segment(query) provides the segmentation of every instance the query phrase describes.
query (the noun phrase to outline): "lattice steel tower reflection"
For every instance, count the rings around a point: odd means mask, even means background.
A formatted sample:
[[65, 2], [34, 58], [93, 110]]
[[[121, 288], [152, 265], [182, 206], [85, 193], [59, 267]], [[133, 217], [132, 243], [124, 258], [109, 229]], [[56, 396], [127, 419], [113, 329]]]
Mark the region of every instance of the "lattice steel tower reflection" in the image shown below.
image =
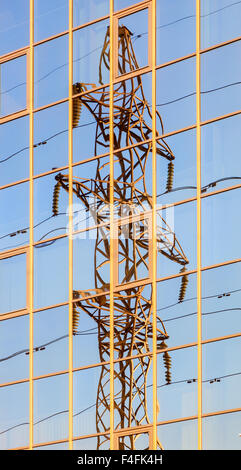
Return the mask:
[[[151, 352], [152, 330], [152, 293], [151, 284], [140, 286], [141, 279], [149, 277], [152, 253], [151, 248], [151, 222], [153, 202], [148, 182], [147, 167], [152, 158], [152, 142], [142, 143], [152, 138], [152, 114], [150, 106], [145, 97], [142, 76], [134, 76], [116, 84], [114, 91], [114, 197], [116, 224], [116, 241], [115, 245], [116, 273], [114, 311], [114, 347], [116, 359]], [[81, 201], [99, 226], [96, 231], [96, 239], [94, 259], [95, 285], [93, 290], [82, 290], [74, 291], [75, 301], [73, 311], [73, 335], [77, 330], [79, 316], [85, 314], [92, 318], [98, 326], [98, 341], [100, 362], [108, 362], [110, 358], [109, 281], [110, 246], [109, 239], [109, 201], [110, 179], [109, 163], [98, 158], [95, 178], [73, 178], [73, 192], [77, 200]], [[124, 360], [115, 364], [114, 383], [115, 429], [137, 426], [150, 423], [147, 407], [147, 377], [151, 364], [151, 357], [145, 356], [134, 360]], [[109, 88], [95, 91], [87, 90], [90, 84], [78, 83], [73, 85], [73, 94], [86, 93], [73, 99], [73, 127], [77, 127], [81, 114], [81, 108], [85, 106], [96, 122], [95, 155], [100, 155], [108, 151], [109, 141]], [[174, 233], [159, 212], [157, 227], [157, 244], [159, 253], [180, 265], [181, 271], [185, 272], [188, 260]], [[110, 369], [108, 364], [101, 367], [96, 403], [96, 431], [101, 434], [109, 430], [110, 395], [109, 391]], [[138, 65], [131, 39], [132, 33], [124, 26], [119, 26], [118, 69], [120, 75], [138, 69]], [[175, 157], [164, 139], [159, 137], [156, 152], [157, 158], [165, 158], [168, 162], [166, 191], [171, 191]], [[53, 205], [53, 214], [58, 215], [58, 196], [61, 187], [69, 191], [68, 175], [60, 173], [56, 178]], [[109, 68], [110, 41], [108, 28], [100, 57], [99, 78], [101, 84], [103, 67]], [[162, 320], [158, 317], [157, 342], [159, 349], [165, 349], [168, 335]], [[121, 437], [120, 449], [135, 449], [135, 436]], [[171, 382], [171, 359], [166, 351], [163, 355], [167, 384]], [[157, 122], [157, 137], [163, 135], [163, 123], [158, 110], [156, 114]], [[187, 281], [187, 276], [183, 273], [179, 302], [184, 299]], [[100, 449], [107, 438], [99, 435], [97, 444]], [[124, 151], [118, 149], [131, 146], [135, 146]]]

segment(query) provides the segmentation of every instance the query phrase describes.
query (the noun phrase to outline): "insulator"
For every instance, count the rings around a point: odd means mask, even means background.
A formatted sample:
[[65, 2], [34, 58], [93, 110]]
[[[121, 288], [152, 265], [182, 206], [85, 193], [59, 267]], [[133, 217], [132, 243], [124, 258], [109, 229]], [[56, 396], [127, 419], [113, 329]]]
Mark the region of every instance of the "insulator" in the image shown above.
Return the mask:
[[[166, 369], [165, 372], [166, 383], [169, 384], [171, 383], [171, 358], [168, 352], [164, 352], [163, 355], [163, 360], [165, 368]], [[163, 340], [160, 345], [159, 349], [163, 349], [167, 348], [167, 346], [165, 342]]]
[[168, 174], [167, 178], [166, 191], [171, 191], [173, 187], [174, 171], [174, 165], [172, 161], [170, 161], [168, 165]]
[[53, 195], [52, 211], [54, 216], [56, 216], [58, 215], [59, 201], [59, 197], [60, 189], [61, 185], [59, 181], [55, 184]]
[[163, 349], [167, 348], [167, 345], [164, 341], [164, 339], [160, 344], [159, 349]]
[[79, 314], [74, 305], [73, 307], [73, 311], [72, 324], [72, 328], [73, 334], [76, 334], [78, 326], [79, 320]]
[[171, 358], [168, 352], [164, 352], [163, 355], [163, 360], [166, 371], [165, 372], [166, 383], [169, 384], [171, 383]]
[[170, 367], [171, 365], [171, 358], [169, 354], [167, 353], [169, 352], [165, 352], [163, 355], [163, 360], [166, 367]]
[[184, 274], [182, 277], [182, 278], [179, 294], [178, 301], [181, 302], [184, 300], [188, 284], [188, 275]]
[[[82, 106], [81, 97], [75, 97], [77, 98], [73, 98], [73, 128], [76, 128], [78, 125], [80, 117]], [[82, 85], [79, 83], [77, 83], [73, 85], [73, 94], [77, 94], [81, 92], [82, 90]]]

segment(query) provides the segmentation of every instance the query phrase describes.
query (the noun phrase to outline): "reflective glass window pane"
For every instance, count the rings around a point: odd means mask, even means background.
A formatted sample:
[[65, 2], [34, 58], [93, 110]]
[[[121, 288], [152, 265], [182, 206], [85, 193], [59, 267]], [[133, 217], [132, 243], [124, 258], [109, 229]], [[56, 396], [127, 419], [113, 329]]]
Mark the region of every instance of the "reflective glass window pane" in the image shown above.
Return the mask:
[[160, 278], [168, 276], [172, 274], [176, 274], [185, 270], [191, 270], [196, 268], [196, 203], [194, 202], [187, 203], [168, 207], [165, 209], [157, 211], [157, 277]]
[[[191, 275], [186, 275], [166, 281], [160, 282], [157, 285], [157, 316], [158, 328], [168, 336], [165, 342], [168, 347], [173, 347], [179, 345], [191, 343], [197, 341], [197, 315], [196, 274]], [[162, 339], [161, 335], [158, 339], [157, 345], [158, 349], [161, 348]]]
[[[104, 324], [102, 322], [103, 328], [101, 330], [101, 322], [99, 318], [99, 308], [103, 300], [109, 301], [109, 296], [104, 297], [100, 296], [101, 297], [91, 298], [85, 301], [84, 300], [74, 303], [73, 317], [77, 320], [73, 336], [73, 359], [74, 367], [79, 367], [99, 363], [107, 358], [102, 356], [100, 344], [102, 340], [99, 336], [100, 331], [104, 332]], [[103, 337], [103, 342], [105, 342], [106, 337]]]
[[0, 322], [0, 335], [1, 339], [0, 350], [0, 369], [1, 383], [6, 383], [12, 381], [24, 379], [28, 378], [29, 372], [29, 318], [28, 314], [23, 316], [9, 319]]
[[110, 438], [108, 435], [105, 437], [105, 441], [104, 442], [104, 437], [93, 437], [84, 439], [74, 440], [73, 443], [73, 449], [76, 450], [98, 450], [100, 447], [100, 450], [110, 450]]
[[35, 308], [39, 308], [50, 305], [53, 305], [57, 303], [66, 302], [68, 299], [68, 239], [64, 237], [63, 239], [55, 240], [46, 244], [45, 243], [35, 246], [34, 253], [34, 281], [35, 303]]
[[[109, 284], [109, 254], [106, 246], [105, 249], [106, 236], [102, 229], [98, 230], [99, 231], [93, 230], [79, 234], [74, 237], [73, 246], [74, 257], [73, 266], [73, 286], [77, 296], [82, 297], [91, 296], [91, 292], [93, 293], [97, 290], [102, 290], [105, 283]], [[85, 266], [86, 270], [83, 270], [83, 266]], [[102, 262], [106, 263], [102, 266]]]
[[124, 74], [148, 65], [148, 9], [144, 9], [127, 16], [121, 17], [118, 23], [118, 75]]
[[34, 442], [36, 443], [52, 441], [68, 438], [68, 379], [69, 381], [68, 374], [57, 376], [34, 381]]
[[230, 413], [214, 416], [208, 417], [203, 420], [203, 449], [208, 450], [241, 450], [240, 433], [240, 426], [241, 412], [236, 412], [234, 413]]
[[198, 427], [197, 420], [189, 420], [187, 421], [173, 423], [166, 425], [162, 425], [157, 427], [158, 433], [158, 437], [165, 451], [166, 450], [197, 450], [198, 446]]
[[202, 202], [202, 260], [203, 266], [209, 265], [234, 259], [240, 257], [240, 235], [241, 229], [240, 218], [238, 215], [240, 212], [240, 198], [241, 190], [237, 189], [221, 193], [217, 195], [204, 198]]
[[86, 23], [109, 14], [109, 0], [74, 0], [73, 5], [73, 26], [75, 27]]
[[121, 224], [118, 228], [118, 284], [125, 284], [129, 282], [133, 282], [150, 277], [150, 266], [149, 268], [150, 258], [149, 247], [151, 236], [151, 219], [143, 218], [144, 220], [134, 221], [128, 224]]
[[[114, 358], [119, 360], [133, 355], [144, 354], [153, 350], [152, 311], [152, 304], [153, 300], [152, 293], [152, 285], [148, 285], [134, 286], [127, 290], [116, 293], [114, 299]], [[98, 323], [102, 326], [102, 331], [107, 330], [107, 334], [102, 336], [99, 342], [103, 357], [103, 360], [109, 360], [109, 351], [106, 350], [106, 342], [108, 341], [109, 331], [105, 324], [106, 319], [103, 317], [103, 321]], [[125, 363], [123, 367], [119, 362], [117, 369], [117, 382], [119, 388], [121, 383], [121, 371], [126, 371], [127, 376], [125, 380], [129, 381], [128, 376], [132, 367], [130, 363]], [[147, 356], [145, 363], [143, 361], [143, 368], [147, 371], [146, 365], [150, 363]], [[140, 360], [137, 360], [135, 364], [138, 370], [140, 369]], [[103, 305], [103, 314], [108, 304]], [[162, 335], [158, 329], [158, 331], [158, 338]]]
[[34, 180], [34, 228], [35, 240], [38, 241], [57, 236], [62, 234], [66, 234], [67, 230], [68, 218], [67, 210], [68, 206], [68, 174], [66, 170], [62, 173], [54, 173]]
[[5, 185], [29, 177], [29, 118], [27, 116], [0, 125], [0, 185]]
[[35, 107], [39, 107], [64, 98], [68, 97], [68, 35], [46, 42], [35, 47], [34, 55], [35, 69], [35, 81], [34, 85], [35, 89]]
[[[130, 147], [129, 149], [117, 151], [114, 155], [114, 191], [115, 205], [114, 218], [123, 218], [135, 216], [139, 219], [139, 216], [144, 214], [144, 212], [151, 211], [152, 207], [151, 203], [152, 199], [152, 142], [147, 143], [143, 143], [138, 146]], [[123, 228], [119, 231], [123, 233], [123, 237], [128, 234], [129, 231], [123, 220]], [[148, 214], [147, 212], [146, 223], [146, 229], [148, 229]], [[148, 241], [148, 232], [146, 232], [146, 238]], [[138, 135], [139, 128], [136, 133], [136, 137]]]
[[173, 130], [181, 129], [194, 124], [196, 119], [195, 76], [195, 59], [192, 58], [157, 70], [156, 74], [157, 82], [157, 108], [162, 118], [164, 128], [163, 133], [169, 132]]
[[[73, 228], [75, 232], [87, 230], [89, 228], [100, 224], [104, 222], [109, 222], [109, 156], [96, 159], [73, 167]], [[75, 237], [82, 240], [87, 239], [95, 240], [99, 235], [101, 229], [97, 229], [98, 234], [92, 231], [85, 234], [83, 233], [76, 234]], [[107, 235], [108, 228], [103, 228], [102, 233]]]
[[181, 2], [178, 0], [157, 0], [156, 6], [157, 8], [156, 29], [157, 39], [157, 57], [156, 61], [158, 65], [186, 55], [195, 52], [195, 2], [192, 0], [185, 0]]
[[26, 73], [26, 54], [16, 58], [0, 64], [0, 91], [1, 95], [0, 106], [0, 118], [4, 116], [12, 114], [25, 109], [26, 107], [26, 86], [27, 82]]
[[201, 56], [201, 108], [202, 120], [210, 119], [220, 115], [226, 114], [240, 109], [241, 105], [240, 81], [241, 65], [239, 58], [241, 53], [241, 41], [207, 52]]
[[109, 87], [88, 93], [73, 99], [73, 162], [79, 162], [98, 155], [104, 154], [109, 152]]
[[36, 42], [64, 31], [68, 30], [68, 0], [51, 0], [51, 2], [48, 0], [35, 0], [34, 3], [34, 26], [35, 40]]
[[240, 405], [240, 386], [241, 382], [240, 367], [240, 338], [232, 338], [234, 339], [223, 340], [203, 345], [203, 413], [207, 413], [221, 410], [238, 408]]
[[29, 44], [29, 0], [12, 0], [9, 2], [1, 1], [0, 28], [0, 55], [2, 55], [21, 48]]
[[172, 419], [197, 415], [197, 353], [196, 348], [186, 348], [178, 350], [158, 354], [157, 363], [158, 376], [157, 393], [157, 397], [159, 405], [158, 421], [162, 421]]
[[201, 0], [201, 44], [203, 49], [219, 43], [227, 41], [236, 37], [240, 36], [240, 24], [241, 6], [239, 1], [225, 0]]
[[58, 450], [56, 451], [63, 450], [69, 450], [69, 442], [61, 442], [61, 443], [45, 445], [37, 446], [32, 449], [34, 450]]
[[137, 4], [143, 0], [114, 0], [114, 9], [117, 10], [118, 10], [130, 7], [131, 6]]
[[[150, 72], [142, 75], [134, 77], [130, 80], [124, 80], [117, 83], [114, 87], [114, 131], [115, 135], [114, 144], [114, 150], [139, 143], [144, 140], [151, 139], [152, 135], [152, 113], [151, 109], [152, 103], [152, 76]], [[162, 135], [162, 123], [160, 117], [157, 112], [157, 129], [158, 135]]]
[[[143, 356], [140, 358], [122, 361], [115, 363], [114, 368], [114, 426], [117, 431], [123, 428], [132, 427], [143, 425], [148, 425], [153, 419], [153, 408], [152, 404], [153, 390], [152, 386], [153, 382], [152, 357], [148, 356]], [[104, 376], [102, 380], [104, 384]]]
[[28, 446], [29, 442], [29, 382], [0, 388], [0, 413], [1, 417], [0, 430], [0, 448], [3, 450], [15, 448], [24, 446]]
[[60, 306], [62, 307], [45, 310], [34, 314], [34, 375], [38, 376], [62, 370], [68, 369], [68, 306]]
[[[240, 132], [241, 120], [241, 116], [240, 115], [218, 121], [208, 125], [202, 126], [202, 192], [211, 191], [212, 188], [219, 189], [239, 184], [241, 179], [241, 167], [239, 155], [239, 151], [241, 144], [241, 136]], [[229, 154], [232, 158], [227, 158]]]
[[76, 31], [73, 34], [73, 77], [74, 83], [80, 83], [82, 87], [86, 87], [83, 90], [99, 86], [109, 81], [109, 69], [106, 65], [104, 59], [103, 61], [102, 49], [108, 36], [108, 29], [109, 21], [106, 20], [101, 21]]
[[150, 449], [149, 443], [150, 441], [149, 434], [148, 432], [144, 433], [138, 433], [130, 432], [130, 434], [121, 436], [122, 435], [118, 436], [118, 450], [133, 450], [131, 449], [140, 450], [146, 450]]
[[0, 249], [1, 251], [27, 244], [29, 239], [29, 235], [28, 231], [29, 225], [29, 183], [23, 183], [1, 190], [0, 193], [0, 208], [1, 206], [0, 215]]
[[[105, 373], [107, 369], [109, 372], [109, 364], [102, 367], [96, 367], [76, 372], [73, 375], [73, 432], [75, 437], [79, 436], [104, 432], [109, 429], [109, 419], [110, 421], [108, 406], [106, 406], [107, 402], [105, 400], [109, 401], [109, 381]], [[98, 440], [98, 448], [102, 449], [102, 443], [106, 441], [105, 436], [100, 436]], [[101, 403], [103, 398], [105, 403]], [[101, 420], [102, 411], [104, 413]]]
[[240, 305], [241, 301], [241, 285], [240, 281], [241, 275], [241, 263], [235, 263], [218, 268], [203, 271], [202, 276], [202, 300], [203, 304], [202, 309], [202, 331], [203, 339], [206, 339], [238, 333], [241, 331]]
[[175, 202], [196, 196], [196, 130], [190, 130], [157, 141], [157, 155], [156, 159], [157, 171], [157, 203], [160, 204]]
[[68, 103], [66, 102], [44, 110], [34, 114], [34, 173], [37, 174], [43, 173], [60, 167], [68, 165]]
[[1, 272], [0, 276], [1, 282], [1, 288], [2, 292], [1, 297], [1, 313], [6, 313], [8, 312], [22, 309], [26, 307], [26, 288], [27, 282], [26, 277], [27, 273], [26, 260], [26, 254], [21, 254], [19, 255], [5, 258], [0, 260]]

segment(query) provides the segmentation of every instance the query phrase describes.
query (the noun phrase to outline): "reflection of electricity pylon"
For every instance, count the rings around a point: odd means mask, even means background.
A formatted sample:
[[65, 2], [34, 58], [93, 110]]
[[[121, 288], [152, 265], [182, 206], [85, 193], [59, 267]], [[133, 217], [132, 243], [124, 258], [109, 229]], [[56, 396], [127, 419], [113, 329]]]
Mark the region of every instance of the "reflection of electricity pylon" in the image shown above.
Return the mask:
[[[115, 287], [122, 286], [122, 290], [116, 289], [114, 304], [114, 344], [115, 358], [119, 359], [151, 352], [150, 340], [152, 340], [152, 293], [151, 286], [136, 286], [137, 281], [149, 276], [149, 267], [151, 263], [150, 239], [152, 238], [148, 219], [153, 207], [152, 198], [147, 188], [149, 159], [152, 151], [152, 143], [142, 143], [152, 138], [152, 114], [144, 93], [142, 76], [135, 76], [117, 84], [114, 91], [114, 200], [117, 225], [117, 241], [115, 255], [118, 267], [118, 273]], [[101, 368], [96, 405], [96, 424], [98, 433], [109, 432], [110, 391], [110, 368], [108, 363], [110, 358], [109, 282], [106, 268], [110, 261], [108, 210], [110, 187], [110, 178], [109, 163], [98, 158], [95, 178], [73, 178], [73, 192], [84, 205], [99, 226], [96, 232], [96, 239], [94, 260], [95, 278], [95, 289], [87, 291], [74, 291], [75, 301], [73, 311], [73, 334], [77, 329], [79, 315], [84, 312], [97, 323], [100, 362], [105, 363]], [[115, 364], [114, 383], [115, 429], [150, 424], [147, 407], [147, 377], [151, 362], [151, 356], [144, 356], [133, 360], [126, 359]], [[90, 91], [87, 84], [74, 84], [73, 89], [74, 94], [85, 90], [85, 94], [73, 99], [73, 127], [77, 127], [81, 109], [84, 105], [96, 120], [95, 156], [106, 152], [109, 144], [109, 89]], [[184, 272], [188, 261], [174, 233], [160, 214], [157, 235], [158, 252], [170, 260], [179, 264]], [[119, 28], [119, 44], [118, 69], [120, 74], [132, 71], [138, 68], [129, 30], [123, 26]], [[169, 161], [167, 189], [171, 189], [173, 174], [173, 161], [175, 157], [164, 139], [160, 138], [157, 144], [156, 155]], [[53, 206], [53, 212], [57, 215], [57, 203], [60, 187], [69, 190], [68, 175], [59, 174], [56, 178]], [[100, 83], [103, 65], [109, 69], [109, 29], [107, 31], [100, 59]], [[162, 321], [158, 318], [160, 326], [157, 330], [157, 344], [160, 349], [165, 349], [168, 335]], [[120, 447], [134, 449], [137, 436], [121, 438]], [[166, 371], [166, 382], [170, 384], [170, 355], [165, 351], [163, 358]], [[184, 274], [179, 300], [184, 300], [187, 278]], [[133, 217], [134, 207], [143, 214], [138, 223]], [[98, 436], [98, 449], [108, 438], [103, 436]], [[157, 119], [163, 134], [163, 126], [160, 114], [157, 111]], [[118, 149], [135, 144], [139, 144], [124, 151]], [[90, 194], [96, 201], [92, 207], [93, 199], [89, 199]], [[122, 236], [127, 232], [127, 237]], [[162, 448], [160, 441], [158, 445]]]

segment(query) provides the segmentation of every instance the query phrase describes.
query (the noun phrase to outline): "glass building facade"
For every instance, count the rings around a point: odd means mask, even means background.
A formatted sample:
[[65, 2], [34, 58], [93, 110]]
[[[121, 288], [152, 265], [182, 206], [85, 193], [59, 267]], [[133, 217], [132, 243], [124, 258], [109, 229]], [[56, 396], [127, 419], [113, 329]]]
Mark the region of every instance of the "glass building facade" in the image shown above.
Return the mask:
[[0, 201], [1, 213], [0, 252], [1, 300], [0, 333], [0, 449], [240, 449], [240, 362], [241, 230], [240, 215], [241, 169], [240, 159], [241, 127], [241, 2], [228, 0], [14, 0], [0, 3]]

